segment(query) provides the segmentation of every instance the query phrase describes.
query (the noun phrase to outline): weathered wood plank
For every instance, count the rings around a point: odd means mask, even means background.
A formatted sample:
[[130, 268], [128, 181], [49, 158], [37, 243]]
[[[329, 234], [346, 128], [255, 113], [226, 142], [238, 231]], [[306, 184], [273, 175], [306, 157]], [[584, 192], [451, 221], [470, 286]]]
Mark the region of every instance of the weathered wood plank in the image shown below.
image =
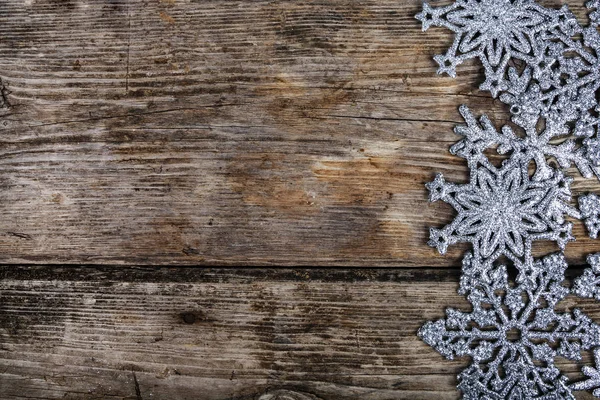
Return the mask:
[[[416, 337], [417, 328], [427, 320], [443, 317], [446, 305], [469, 310], [468, 302], [456, 294], [458, 275], [453, 269], [361, 269], [347, 270], [259, 269], [211, 270], [192, 268], [46, 267], [1, 267], [0, 273], [0, 399], [89, 399], [257, 399], [264, 391], [284, 389], [307, 393], [324, 400], [363, 399], [456, 399], [456, 376], [468, 360], [446, 361]], [[600, 302], [577, 301], [576, 305], [600, 321]], [[576, 366], [561, 361], [559, 366], [573, 376]], [[559, 305], [559, 309], [573, 308], [575, 301], [569, 298]]]
[[[450, 129], [460, 119], [456, 107], [463, 102], [501, 121], [508, 117], [501, 105], [476, 90], [480, 72], [474, 64], [462, 67], [459, 80], [434, 76], [433, 56], [451, 42], [451, 36], [441, 29], [422, 34], [414, 17], [421, 0], [319, 1], [68, 0], [7, 0], [0, 3], [0, 76], [8, 91], [9, 108], [3, 108], [0, 117], [0, 263], [216, 264], [278, 265], [282, 264], [444, 266], [457, 265], [462, 248], [443, 259], [425, 246], [428, 226], [439, 226], [451, 220], [449, 210], [442, 205], [427, 206], [424, 185], [438, 170], [455, 179], [465, 178], [464, 164], [446, 152], [455, 137]], [[579, 263], [592, 244], [584, 239], [570, 247], [569, 258]], [[577, 182], [578, 190], [599, 189], [595, 182]], [[581, 14], [580, 1], [569, 1]], [[582, 227], [577, 227], [578, 238], [584, 238]]]

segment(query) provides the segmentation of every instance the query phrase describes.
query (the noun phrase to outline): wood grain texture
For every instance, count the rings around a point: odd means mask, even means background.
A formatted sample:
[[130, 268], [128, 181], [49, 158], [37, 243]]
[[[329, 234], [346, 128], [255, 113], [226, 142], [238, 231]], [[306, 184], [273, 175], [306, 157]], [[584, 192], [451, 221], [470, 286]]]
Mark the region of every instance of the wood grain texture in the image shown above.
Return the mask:
[[[458, 80], [436, 76], [432, 56], [442, 51], [452, 40], [450, 33], [439, 28], [423, 34], [413, 16], [420, 9], [420, 0], [318, 1], [128, 0], [7, 0], [0, 2], [0, 98], [0, 263], [172, 264], [183, 265], [243, 264], [248, 265], [457, 266], [464, 247], [455, 249], [444, 259], [425, 246], [429, 226], [442, 226], [451, 220], [451, 210], [443, 204], [427, 205], [424, 185], [439, 171], [458, 181], [465, 179], [466, 167], [446, 150], [456, 138], [451, 127], [461, 121], [456, 108], [464, 102], [477, 111], [485, 111], [499, 123], [508, 118], [504, 107], [476, 89], [482, 73], [474, 63], [461, 67]], [[579, 224], [575, 231], [580, 241], [569, 246], [568, 259], [578, 263], [593, 246]], [[577, 191], [599, 190], [597, 182], [577, 181]], [[582, 1], [572, 1], [573, 10], [582, 15]]]
[[[13, 400], [30, 399], [59, 399], [276, 400], [279, 392], [279, 400], [396, 400], [457, 399], [456, 376], [467, 364], [467, 360], [446, 361], [417, 338], [416, 331], [425, 321], [442, 317], [446, 305], [468, 310], [469, 304], [456, 293], [458, 276], [455, 270], [441, 269], [266, 270], [257, 268], [229, 270], [188, 268], [57, 267], [12, 267], [0, 267], [0, 398]], [[572, 309], [575, 303], [596, 320], [600, 320], [600, 303], [569, 298], [558, 305], [559, 310]], [[577, 366], [557, 358], [562, 370], [576, 378]], [[293, 391], [296, 397], [286, 397], [279, 391]], [[579, 399], [592, 399], [581, 393]]]

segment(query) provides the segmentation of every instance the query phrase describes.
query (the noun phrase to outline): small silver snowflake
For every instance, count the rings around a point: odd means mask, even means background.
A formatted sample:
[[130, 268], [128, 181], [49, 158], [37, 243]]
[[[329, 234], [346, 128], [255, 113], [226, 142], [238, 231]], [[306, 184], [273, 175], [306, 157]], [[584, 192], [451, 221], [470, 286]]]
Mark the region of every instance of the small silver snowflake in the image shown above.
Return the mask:
[[[511, 112], [520, 111], [525, 115], [535, 113], [547, 119], [551, 118], [565, 123], [574, 122], [574, 135], [582, 137], [589, 137], [595, 134], [600, 120], [596, 115], [598, 104], [596, 93], [600, 86], [600, 34], [595, 27], [584, 28], [575, 24], [570, 35], [558, 29], [554, 29], [544, 34], [536, 44], [539, 55], [527, 61], [527, 66], [520, 77], [515, 68], [509, 68], [504, 92], [500, 97], [501, 101], [511, 105]], [[582, 41], [571, 38], [573, 34], [581, 35]]]
[[[582, 351], [600, 345], [600, 327], [578, 309], [565, 313], [557, 313], [554, 307], [571, 292], [563, 283], [567, 266], [563, 254], [553, 254], [531, 264], [529, 268], [521, 270], [515, 283], [509, 282], [505, 266], [498, 267], [489, 281], [473, 281], [466, 292], [473, 309], [470, 313], [451, 309], [447, 310], [445, 319], [426, 323], [419, 331], [418, 336], [448, 359], [470, 356], [473, 364], [459, 375], [459, 387], [467, 399], [572, 399], [571, 391], [566, 384], [566, 379], [554, 364], [555, 357], [560, 356], [572, 360], [580, 360]], [[471, 258], [469, 264], [478, 262], [476, 258]]]
[[469, 184], [457, 184], [446, 182], [442, 174], [438, 174], [433, 182], [426, 185], [430, 192], [430, 202], [442, 200], [450, 204], [459, 213], [452, 222], [441, 229], [431, 228], [429, 245], [437, 248], [441, 254], [445, 254], [449, 245], [461, 242], [472, 242], [474, 257], [490, 263], [504, 254], [515, 262], [521, 263], [530, 256], [532, 242], [538, 240], [556, 241], [562, 250], [569, 241], [575, 240], [571, 235], [572, 223], [565, 221], [565, 215], [579, 216], [578, 212], [568, 204], [571, 197], [570, 184], [572, 179], [555, 170], [551, 178], [544, 180], [534, 181], [529, 177], [527, 165], [516, 162], [505, 162], [501, 168], [496, 168], [488, 162], [486, 165], [472, 165]]
[[439, 55], [434, 58], [440, 66], [438, 73], [446, 73], [453, 77], [456, 76], [456, 67], [468, 59], [477, 58], [481, 61], [485, 69], [486, 80], [482, 86], [482, 90], [490, 90], [495, 97], [500, 91], [505, 89], [504, 76], [510, 59], [528, 60], [532, 51], [532, 43], [536, 43], [535, 35], [555, 27], [562, 29], [572, 23], [573, 17], [565, 6], [560, 10], [553, 10], [542, 7], [531, 0], [457, 0], [452, 5], [433, 8], [424, 2], [423, 11], [415, 17], [423, 23], [423, 30], [427, 30], [431, 25], [446, 27], [455, 33], [454, 42], [445, 55]]
[[574, 280], [573, 288], [572, 290], [574, 294], [584, 298], [595, 298], [596, 300], [600, 300], [600, 253], [596, 254], [592, 254], [588, 256], [587, 261], [591, 268], [585, 269], [582, 275]]
[[600, 198], [594, 194], [582, 196], [578, 198], [580, 213], [581, 211], [581, 217], [584, 221], [589, 235], [592, 239], [597, 239], [600, 231]]

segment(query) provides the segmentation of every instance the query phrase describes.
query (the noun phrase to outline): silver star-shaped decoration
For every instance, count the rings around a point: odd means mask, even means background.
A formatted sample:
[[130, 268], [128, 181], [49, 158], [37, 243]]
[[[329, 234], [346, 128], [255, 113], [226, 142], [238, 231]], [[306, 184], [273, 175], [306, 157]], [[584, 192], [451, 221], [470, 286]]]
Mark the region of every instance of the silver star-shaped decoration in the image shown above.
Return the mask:
[[431, 202], [442, 200], [451, 205], [458, 213], [454, 220], [442, 229], [431, 228], [429, 245], [437, 248], [441, 254], [445, 254], [449, 245], [461, 242], [470, 242], [473, 246], [474, 258], [492, 262], [503, 254], [519, 264], [526, 261], [530, 255], [532, 242], [538, 240], [556, 241], [562, 250], [573, 238], [571, 234], [572, 223], [565, 221], [565, 215], [579, 216], [578, 212], [568, 204], [571, 198], [570, 184], [572, 180], [556, 170], [549, 179], [534, 181], [529, 176], [526, 164], [515, 162], [507, 162], [500, 168], [496, 168], [488, 162], [484, 165], [471, 165], [471, 175], [469, 184], [457, 184], [446, 182], [442, 174], [438, 174], [433, 182], [426, 185], [429, 190]]
[[[558, 356], [577, 361], [581, 360], [581, 352], [600, 345], [600, 327], [578, 309], [564, 313], [556, 313], [555, 306], [571, 292], [563, 284], [567, 266], [563, 254], [553, 254], [540, 260], [536, 260], [527, 268], [520, 271], [516, 283], [509, 282], [506, 267], [502, 266], [496, 268], [490, 281], [473, 281], [470, 288], [464, 288], [472, 307], [470, 313], [448, 308], [445, 319], [426, 323], [418, 332], [419, 337], [448, 359], [469, 356], [472, 360], [472, 365], [459, 375], [459, 388], [463, 393], [465, 399], [573, 399], [565, 378], [554, 364], [554, 360]], [[478, 262], [476, 258], [471, 258], [470, 264]]]

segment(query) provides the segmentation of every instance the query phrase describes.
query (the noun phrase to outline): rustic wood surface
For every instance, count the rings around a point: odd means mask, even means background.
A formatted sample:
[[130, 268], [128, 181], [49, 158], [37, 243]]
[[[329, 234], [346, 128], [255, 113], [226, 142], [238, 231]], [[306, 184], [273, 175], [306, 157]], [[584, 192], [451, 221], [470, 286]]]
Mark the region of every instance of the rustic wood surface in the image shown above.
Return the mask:
[[[445, 306], [470, 307], [456, 292], [461, 245], [444, 258], [426, 246], [428, 227], [448, 224], [453, 211], [444, 204], [427, 205], [425, 185], [438, 171], [459, 182], [467, 179], [464, 163], [446, 151], [457, 138], [451, 128], [461, 120], [456, 108], [463, 103], [501, 123], [508, 119], [505, 107], [476, 89], [482, 73], [474, 62], [461, 67], [458, 79], [436, 76], [432, 56], [444, 50], [453, 38], [440, 28], [423, 34], [413, 15], [420, 10], [420, 0], [221, 1], [217, 0], [1, 0], [0, 15], [0, 399], [335, 400], [456, 399], [456, 375], [468, 360], [446, 361], [416, 338], [417, 328], [427, 320], [442, 317]], [[567, 255], [572, 264], [582, 264], [585, 254], [600, 250], [576, 224], [577, 242], [569, 245]], [[207, 269], [212, 265], [397, 267], [393, 269]], [[600, 305], [570, 298], [558, 308], [580, 307], [600, 322]], [[575, 192], [600, 191], [597, 181], [576, 179]], [[581, 17], [583, 0], [541, 2], [556, 7], [565, 2]], [[578, 365], [560, 363], [575, 378]], [[554, 248], [544, 243], [535, 249], [541, 254]]]
[[[448, 146], [457, 139], [451, 128], [461, 121], [457, 108], [462, 102], [493, 117], [498, 124], [507, 119], [506, 108], [477, 89], [482, 73], [475, 63], [461, 67], [458, 79], [436, 76], [433, 55], [444, 50], [453, 38], [447, 30], [437, 28], [423, 34], [413, 15], [420, 10], [420, 0], [318, 1], [136, 0], [3, 0], [0, 5], [0, 75], [2, 79], [0, 123], [0, 263], [22, 263], [227, 265], [456, 266], [465, 247], [455, 247], [445, 259], [425, 245], [429, 226], [442, 226], [451, 220], [451, 209], [443, 204], [427, 205], [425, 185], [439, 171], [458, 181], [466, 179], [464, 161], [448, 154]], [[587, 240], [580, 224], [575, 230], [580, 242], [569, 245], [569, 260], [580, 263], [588, 249], [600, 246]], [[596, 181], [577, 181], [577, 192], [600, 189]], [[583, 16], [583, 0], [568, 1], [577, 13]]]
[[[451, 269], [356, 269], [352, 270], [252, 269], [211, 270], [198, 268], [46, 267], [0, 267], [0, 387], [5, 399], [57, 399], [276, 400], [277, 390], [289, 390], [306, 396], [281, 397], [277, 400], [432, 400], [457, 399], [456, 376], [467, 364], [467, 360], [447, 361], [418, 339], [414, 332], [427, 320], [443, 317], [446, 305], [468, 309], [469, 303], [456, 293], [458, 272]], [[600, 303], [569, 298], [558, 305], [559, 310], [572, 309], [575, 303], [593, 318], [600, 321]], [[577, 365], [558, 359], [562, 369], [574, 378]], [[592, 399], [591, 395], [583, 393], [577, 399]]]

